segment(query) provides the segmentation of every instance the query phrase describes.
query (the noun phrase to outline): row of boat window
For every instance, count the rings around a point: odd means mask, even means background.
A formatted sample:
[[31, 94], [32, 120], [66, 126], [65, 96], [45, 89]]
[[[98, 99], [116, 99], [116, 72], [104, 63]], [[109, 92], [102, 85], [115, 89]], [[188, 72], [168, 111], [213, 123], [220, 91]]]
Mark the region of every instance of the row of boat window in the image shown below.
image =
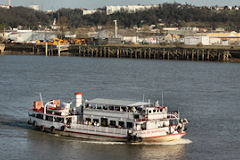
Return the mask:
[[[118, 111], [123, 112], [141, 112], [145, 113], [146, 111], [144, 110], [140, 107], [130, 107], [126, 106], [128, 107], [124, 106], [123, 107], [121, 106], [111, 106], [95, 105], [91, 105], [87, 104], [85, 108], [95, 109], [104, 110]], [[151, 114], [152, 113], [160, 113], [164, 111], [164, 109], [148, 109], [147, 108], [147, 113]]]
[[84, 124], [88, 125], [97, 126], [107, 127], [118, 128], [133, 128], [133, 123], [131, 122], [126, 122], [126, 125], [124, 121], [118, 121], [118, 123], [117, 125], [117, 121], [111, 120], [109, 122], [107, 118], [101, 118], [101, 120], [99, 123], [99, 119], [96, 119], [86, 118], [84, 122]]
[[138, 107], [118, 106], [112, 106], [96, 105], [92, 105], [86, 104], [85, 108], [95, 109], [104, 110], [116, 111], [125, 112], [141, 112], [142, 110], [142, 108]]
[[163, 111], [163, 109], [155, 109], [151, 110], [148, 110], [148, 113], [159, 113]]
[[[50, 121], [52, 121], [52, 123], [54, 119], [54, 123], [55, 122], [64, 123], [64, 118], [59, 117], [55, 117], [46, 115], [45, 118], [45, 120]], [[39, 119], [43, 119], [43, 114], [36, 114], [32, 113], [34, 114], [29, 114], [29, 116], [35, 117]], [[66, 123], [69, 124], [71, 123], [71, 118], [66, 118]]]

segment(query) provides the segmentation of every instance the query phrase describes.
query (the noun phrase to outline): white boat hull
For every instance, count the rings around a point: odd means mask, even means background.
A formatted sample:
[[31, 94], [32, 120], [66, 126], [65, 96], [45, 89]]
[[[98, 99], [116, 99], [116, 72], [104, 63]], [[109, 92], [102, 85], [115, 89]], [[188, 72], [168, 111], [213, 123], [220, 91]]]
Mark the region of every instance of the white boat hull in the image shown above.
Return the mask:
[[[31, 119], [30, 123], [32, 124], [34, 121], [38, 124], [34, 126], [37, 128], [41, 128], [39, 129], [43, 131], [53, 132], [51, 129], [52, 126], [54, 126], [54, 133], [59, 135], [73, 137], [86, 139], [102, 141], [117, 142], [129, 142], [129, 141], [127, 133], [118, 134], [114, 133], [98, 132], [96, 130], [72, 128], [65, 128], [63, 132], [63, 129], [62, 131], [61, 124], [57, 123], [53, 124], [54, 123], [49, 123], [45, 121], [37, 119], [33, 118], [35, 119]], [[184, 132], [182, 133], [168, 134], [162, 135], [158, 135], [152, 136], [150, 135], [142, 137], [140, 141], [143, 142], [164, 142], [178, 140], [187, 133]], [[112, 128], [108, 128], [109, 131]], [[85, 126], [88, 127], [89, 129], [89, 126]], [[43, 128], [41, 127], [44, 126]], [[93, 128], [95, 127], [90, 127]], [[131, 141], [134, 142], [136, 141]]]

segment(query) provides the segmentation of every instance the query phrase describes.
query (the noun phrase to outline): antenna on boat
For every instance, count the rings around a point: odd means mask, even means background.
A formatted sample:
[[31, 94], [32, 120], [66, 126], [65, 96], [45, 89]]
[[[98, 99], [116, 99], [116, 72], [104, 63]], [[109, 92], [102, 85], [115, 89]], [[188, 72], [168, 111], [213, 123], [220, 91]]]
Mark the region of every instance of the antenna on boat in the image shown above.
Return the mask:
[[42, 96], [41, 92], [39, 93], [40, 95], [40, 101], [42, 101], [43, 103]]
[[179, 107], [178, 108], [178, 120], [180, 118], [180, 114]]
[[142, 101], [144, 102], [144, 95], [143, 93], [143, 97]]
[[162, 92], [162, 108], [164, 103], [163, 100], [163, 90]]

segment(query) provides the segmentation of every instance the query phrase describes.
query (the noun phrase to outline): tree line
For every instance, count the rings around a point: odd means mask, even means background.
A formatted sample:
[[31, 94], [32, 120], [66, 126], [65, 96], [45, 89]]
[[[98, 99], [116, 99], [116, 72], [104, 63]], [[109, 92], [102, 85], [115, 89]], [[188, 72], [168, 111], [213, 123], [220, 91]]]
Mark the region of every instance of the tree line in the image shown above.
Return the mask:
[[139, 11], [135, 13], [129, 13], [122, 11], [109, 15], [104, 12], [97, 12], [93, 14], [89, 15], [83, 15], [81, 9], [68, 9], [64, 8], [60, 9], [55, 12], [51, 13], [47, 13], [42, 11], [34, 11], [33, 9], [22, 7], [13, 7], [9, 9], [0, 8], [0, 25], [5, 25], [5, 26], [14, 28], [15, 27], [21, 26], [26, 29], [26, 28], [37, 29], [41, 26], [49, 27], [53, 23], [54, 19], [60, 22], [62, 18], [68, 22], [64, 22], [70, 27], [75, 28], [86, 26], [109, 25], [113, 25], [113, 20], [118, 20], [119, 27], [126, 28], [136, 26], [140, 27], [144, 25], [151, 25], [153, 24], [157, 26], [160, 23], [164, 23], [166, 27], [183, 27], [190, 26], [194, 27], [213, 28], [222, 27], [228, 30], [240, 31], [240, 11], [234, 10], [223, 10], [219, 11], [210, 9], [206, 7], [196, 7], [188, 4], [182, 5], [175, 3], [170, 4], [165, 2], [163, 5], [159, 5], [159, 7], [143, 11]]

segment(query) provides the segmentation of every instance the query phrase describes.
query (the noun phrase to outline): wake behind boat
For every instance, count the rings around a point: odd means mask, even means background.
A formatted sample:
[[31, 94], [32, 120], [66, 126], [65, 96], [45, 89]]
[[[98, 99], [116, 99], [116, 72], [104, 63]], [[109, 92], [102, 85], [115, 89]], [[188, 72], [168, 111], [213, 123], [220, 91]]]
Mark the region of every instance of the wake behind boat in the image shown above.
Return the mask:
[[185, 131], [185, 126], [188, 122], [186, 118], [180, 120], [180, 114], [178, 111], [172, 112], [168, 112], [167, 106], [159, 105], [158, 101], [153, 104], [149, 102], [141, 102], [106, 99], [98, 98], [91, 100], [85, 100], [83, 104], [82, 93], [79, 92], [75, 93], [76, 99], [76, 104], [73, 108], [71, 103], [60, 103], [60, 99], [51, 100], [43, 105], [43, 101], [34, 101], [33, 106], [29, 111], [29, 118], [28, 123], [38, 128], [42, 131], [49, 131], [54, 134], [56, 133], [61, 135], [106, 141], [127, 142], [151, 142], [156, 141], [161, 142], [177, 140], [187, 133]]

